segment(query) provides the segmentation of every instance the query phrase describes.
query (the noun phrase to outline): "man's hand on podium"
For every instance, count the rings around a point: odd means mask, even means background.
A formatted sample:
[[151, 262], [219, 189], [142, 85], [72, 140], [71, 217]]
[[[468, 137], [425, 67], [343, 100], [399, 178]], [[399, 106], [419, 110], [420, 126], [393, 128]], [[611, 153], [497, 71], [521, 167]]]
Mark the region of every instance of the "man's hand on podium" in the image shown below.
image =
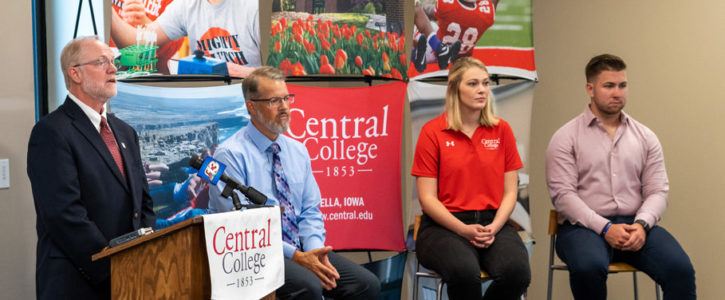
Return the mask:
[[340, 277], [335, 267], [330, 262], [327, 255], [332, 251], [332, 247], [327, 246], [325, 247], [316, 249], [305, 252], [295, 251], [292, 257], [292, 261], [302, 266], [316, 274], [320, 280], [322, 285], [326, 290], [330, 290], [336, 287], [336, 279], [339, 279]]

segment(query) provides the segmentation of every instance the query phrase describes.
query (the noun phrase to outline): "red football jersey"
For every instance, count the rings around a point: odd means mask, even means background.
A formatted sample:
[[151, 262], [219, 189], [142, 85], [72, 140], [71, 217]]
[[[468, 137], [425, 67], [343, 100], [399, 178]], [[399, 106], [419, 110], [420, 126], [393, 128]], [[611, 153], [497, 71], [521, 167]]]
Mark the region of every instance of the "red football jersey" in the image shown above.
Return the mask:
[[495, 8], [491, 0], [480, 0], [475, 2], [472, 8], [458, 2], [462, 0], [437, 0], [436, 5], [436, 18], [438, 21], [438, 27], [437, 36], [443, 43], [450, 44], [457, 40], [461, 40], [461, 46], [460, 55], [470, 55], [476, 43], [487, 29], [494, 24], [495, 12]]

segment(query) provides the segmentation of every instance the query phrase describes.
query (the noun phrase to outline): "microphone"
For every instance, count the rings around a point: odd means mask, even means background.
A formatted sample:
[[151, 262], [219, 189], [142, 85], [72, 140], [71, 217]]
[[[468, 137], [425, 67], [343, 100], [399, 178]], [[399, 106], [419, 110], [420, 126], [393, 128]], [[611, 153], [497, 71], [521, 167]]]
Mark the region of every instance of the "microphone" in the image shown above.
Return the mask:
[[209, 156], [208, 156], [203, 161], [198, 155], [192, 155], [188, 165], [200, 171], [196, 174], [200, 177], [209, 181], [213, 184], [217, 184], [220, 180], [226, 184], [226, 186], [222, 192], [222, 196], [227, 198], [231, 196], [236, 209], [240, 210], [242, 206], [237, 197], [232, 191], [236, 189], [246, 196], [251, 202], [257, 205], [264, 205], [268, 198], [262, 193], [252, 187], [243, 185], [224, 174], [225, 165]]

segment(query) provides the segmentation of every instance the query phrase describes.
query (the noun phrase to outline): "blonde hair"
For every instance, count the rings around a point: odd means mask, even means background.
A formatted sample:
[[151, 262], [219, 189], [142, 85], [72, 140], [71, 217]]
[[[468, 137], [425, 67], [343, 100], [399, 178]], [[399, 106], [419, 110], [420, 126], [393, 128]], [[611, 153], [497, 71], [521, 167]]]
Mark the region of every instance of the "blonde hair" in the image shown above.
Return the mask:
[[82, 51], [82, 45], [84, 41], [91, 40], [99, 40], [97, 36], [88, 36], [84, 37], [80, 37], [72, 40], [63, 48], [61, 53], [60, 60], [61, 67], [65, 82], [66, 88], [70, 88], [71, 80], [68, 72], [70, 67], [79, 63]]
[[[480, 68], [488, 75], [489, 73], [485, 65], [477, 59], [470, 57], [460, 57], [454, 62], [450, 68], [448, 78], [448, 85], [446, 94], [445, 105], [448, 129], [462, 131], [462, 120], [461, 120], [459, 87], [463, 79], [463, 75], [469, 68]], [[485, 107], [481, 112], [479, 120], [480, 125], [490, 127], [498, 125], [499, 119], [494, 114], [492, 106], [493, 102], [493, 93], [489, 91]]]

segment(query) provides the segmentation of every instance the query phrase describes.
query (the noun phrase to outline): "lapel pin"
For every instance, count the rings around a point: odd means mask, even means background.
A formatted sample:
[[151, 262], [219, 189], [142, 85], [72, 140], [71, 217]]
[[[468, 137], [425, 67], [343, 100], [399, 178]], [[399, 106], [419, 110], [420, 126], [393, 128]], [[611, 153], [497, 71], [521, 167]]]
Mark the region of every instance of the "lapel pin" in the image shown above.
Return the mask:
[[121, 144], [122, 148], [126, 149], [125, 143], [123, 142], [121, 142]]

